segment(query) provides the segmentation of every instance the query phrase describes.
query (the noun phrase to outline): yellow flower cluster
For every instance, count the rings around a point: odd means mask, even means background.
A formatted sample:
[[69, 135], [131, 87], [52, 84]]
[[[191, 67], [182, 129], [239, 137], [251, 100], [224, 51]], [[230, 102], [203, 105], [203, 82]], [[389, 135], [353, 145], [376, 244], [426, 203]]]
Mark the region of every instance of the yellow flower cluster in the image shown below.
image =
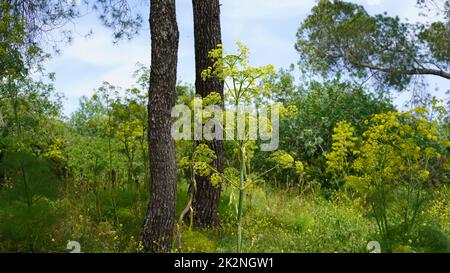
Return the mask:
[[211, 177], [210, 180], [211, 178], [211, 183], [213, 186], [214, 187], [219, 187], [222, 183], [223, 180], [220, 174], [216, 173], [214, 173], [214, 175], [213, 173]]
[[291, 119], [295, 118], [298, 114], [298, 108], [294, 105], [283, 106], [280, 102], [280, 107], [279, 112], [280, 110], [280, 115], [281, 117], [285, 117], [289, 119]]
[[347, 159], [350, 153], [359, 153], [354, 150], [355, 144], [357, 140], [353, 133], [354, 132], [354, 128], [349, 122], [345, 121], [340, 121], [334, 130], [333, 139], [332, 150], [333, 151], [326, 155], [327, 163], [327, 171], [335, 174], [339, 174], [345, 171], [348, 167], [348, 163]]
[[[438, 151], [440, 147], [446, 147], [448, 140], [440, 138], [438, 131], [438, 125], [436, 121], [429, 121], [426, 117], [429, 111], [425, 108], [421, 107], [406, 113], [390, 112], [373, 115], [371, 119], [364, 122], [370, 128], [363, 133], [363, 137], [359, 142], [360, 146], [356, 148], [355, 144], [358, 140], [353, 134], [354, 129], [349, 123], [344, 121], [337, 124], [334, 130], [332, 152], [326, 156], [328, 171], [343, 176], [349, 186], [359, 189], [367, 189], [373, 186], [403, 183], [427, 182], [430, 178], [431, 162], [439, 161], [443, 155]], [[355, 158], [349, 163], [348, 158], [351, 153]]]
[[[440, 222], [442, 230], [449, 233], [450, 233], [450, 198], [449, 200], [448, 195], [443, 197], [445, 198], [440, 198], [436, 200], [434, 200], [429, 209], [428, 212], [429, 215]], [[449, 192], [448, 188], [447, 187], [447, 192]], [[445, 189], [442, 191], [445, 192]]]

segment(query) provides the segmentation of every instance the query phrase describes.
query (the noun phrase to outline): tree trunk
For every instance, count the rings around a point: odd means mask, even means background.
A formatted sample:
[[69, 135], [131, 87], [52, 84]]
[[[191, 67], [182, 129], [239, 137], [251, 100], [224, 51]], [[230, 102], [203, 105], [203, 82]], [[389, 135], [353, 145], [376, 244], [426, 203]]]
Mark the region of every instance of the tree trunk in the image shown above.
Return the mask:
[[[204, 97], [208, 95], [212, 92], [217, 92], [223, 97], [224, 82], [216, 78], [211, 78], [204, 81], [201, 77], [202, 71], [213, 64], [208, 55], [211, 50], [216, 48], [218, 44], [221, 44], [220, 9], [219, 0], [193, 0], [194, 24], [195, 48], [196, 74], [196, 93]], [[193, 205], [194, 211], [194, 225], [198, 227], [216, 226], [220, 223], [218, 214], [218, 210], [220, 199], [221, 188], [212, 186], [209, 177], [196, 177], [197, 185], [197, 191], [195, 196]], [[223, 141], [217, 140], [205, 143], [217, 154], [217, 159], [214, 163], [217, 169], [222, 173], [223, 167]]]
[[141, 238], [145, 252], [167, 252], [171, 251], [175, 220], [176, 208], [176, 172], [175, 143], [171, 135], [171, 128], [172, 124], [171, 111], [175, 104], [176, 94], [176, 83], [179, 34], [176, 19], [175, 0], [151, 0], [150, 15], [151, 45], [151, 70], [149, 94], [149, 122], [148, 133], [150, 164], [150, 198], [147, 212], [141, 234]]

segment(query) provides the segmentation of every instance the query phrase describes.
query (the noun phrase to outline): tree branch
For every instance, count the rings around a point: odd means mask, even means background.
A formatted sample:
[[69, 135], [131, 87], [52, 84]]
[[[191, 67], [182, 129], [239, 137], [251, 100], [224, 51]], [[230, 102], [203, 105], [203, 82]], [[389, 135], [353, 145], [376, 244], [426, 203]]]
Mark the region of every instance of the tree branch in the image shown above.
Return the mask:
[[372, 64], [366, 63], [355, 63], [355, 66], [356, 65], [370, 69], [375, 70], [381, 71], [387, 73], [391, 73], [400, 72], [404, 74], [411, 75], [433, 75], [442, 77], [450, 80], [450, 72], [445, 71], [436, 69], [426, 68], [415, 68], [407, 70], [398, 69], [394, 68], [388, 68]]

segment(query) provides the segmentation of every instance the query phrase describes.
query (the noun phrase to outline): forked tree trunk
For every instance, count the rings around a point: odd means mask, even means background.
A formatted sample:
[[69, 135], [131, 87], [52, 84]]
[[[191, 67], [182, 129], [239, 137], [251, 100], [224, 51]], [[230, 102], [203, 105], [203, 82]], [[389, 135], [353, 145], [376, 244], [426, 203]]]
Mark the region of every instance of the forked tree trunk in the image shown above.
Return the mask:
[[[201, 77], [202, 71], [212, 65], [212, 62], [208, 56], [209, 51], [216, 48], [218, 44], [221, 44], [220, 9], [219, 0], [193, 0], [194, 24], [195, 48], [196, 74], [196, 93], [204, 97], [208, 95], [212, 92], [217, 92], [223, 97], [224, 82], [216, 78], [211, 78], [204, 81]], [[194, 225], [198, 227], [216, 226], [220, 223], [218, 214], [218, 210], [220, 199], [221, 188], [212, 186], [209, 177], [196, 177], [197, 185], [197, 189], [193, 204], [194, 212]], [[217, 140], [205, 143], [217, 154], [217, 159], [214, 163], [217, 169], [222, 173], [223, 167], [223, 141]]]
[[150, 165], [150, 198], [147, 212], [140, 237], [146, 252], [167, 252], [171, 251], [175, 220], [176, 206], [176, 172], [175, 143], [171, 135], [171, 128], [172, 124], [171, 111], [175, 104], [176, 94], [176, 84], [179, 35], [176, 19], [175, 0], [151, 0], [150, 13], [151, 45], [151, 70], [149, 96], [149, 124], [148, 128]]

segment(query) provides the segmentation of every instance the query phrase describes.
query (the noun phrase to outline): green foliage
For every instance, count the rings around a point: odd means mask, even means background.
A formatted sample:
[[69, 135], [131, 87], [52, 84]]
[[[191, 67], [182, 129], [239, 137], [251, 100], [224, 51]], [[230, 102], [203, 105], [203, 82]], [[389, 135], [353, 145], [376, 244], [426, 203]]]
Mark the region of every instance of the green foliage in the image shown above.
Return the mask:
[[102, 173], [106, 171], [108, 164], [107, 157], [103, 156], [107, 153], [107, 141], [101, 138], [95, 137], [85, 137], [74, 134], [69, 138], [67, 138], [67, 144], [64, 150], [64, 153], [69, 159], [67, 164], [75, 178], [81, 180], [85, 179], [88, 181], [95, 181]]
[[[34, 80], [30, 76], [13, 82], [2, 82], [0, 85], [0, 108], [5, 126], [0, 127], [0, 131], [3, 137], [0, 142], [10, 142], [11, 150], [24, 149], [32, 151], [36, 154], [42, 153], [52, 142], [55, 136], [55, 132], [52, 132], [52, 127], [58, 126], [62, 123], [60, 119], [61, 115], [61, 106], [60, 95], [55, 91], [51, 82], [47, 83], [42, 79]], [[52, 80], [51, 74], [49, 79]]]
[[448, 234], [446, 234], [439, 230], [432, 228], [423, 228], [418, 231], [417, 238], [415, 241], [415, 248], [422, 252], [437, 253], [450, 253], [450, 239]]
[[217, 159], [217, 157], [214, 152], [214, 151], [209, 148], [206, 144], [199, 144], [195, 149], [192, 157], [193, 167], [194, 172], [198, 175], [203, 176], [209, 176], [213, 173], [214, 169], [211, 165], [212, 162]]
[[43, 197], [52, 198], [56, 198], [58, 195], [58, 188], [59, 184], [57, 179], [52, 172], [50, 163], [45, 160], [37, 158], [31, 154], [24, 152], [19, 152], [15, 153], [9, 153], [3, 160], [0, 165], [0, 169], [8, 178], [6, 186], [6, 190], [2, 195], [2, 199], [13, 201], [15, 200], [19, 200], [31, 207], [36, 200]]
[[245, 102], [253, 102], [255, 98], [262, 96], [268, 96], [270, 89], [270, 84], [268, 84], [268, 78], [274, 74], [274, 66], [270, 65], [259, 67], [253, 67], [248, 65], [249, 57], [249, 49], [241, 43], [237, 42], [238, 52], [235, 54], [224, 54], [222, 45], [218, 45], [218, 47], [210, 52], [209, 56], [214, 62], [213, 66], [208, 68], [202, 72], [202, 78], [205, 79], [209, 77], [216, 77], [224, 80], [226, 88], [225, 93], [225, 98], [233, 105], [243, 104]]
[[427, 43], [429, 48], [435, 59], [441, 62], [450, 62], [450, 44], [446, 38], [450, 36], [450, 21], [445, 22], [435, 22], [431, 24], [428, 28], [424, 28], [419, 35], [419, 39]]
[[369, 94], [361, 87], [344, 82], [335, 80], [324, 84], [313, 82], [306, 90], [301, 92], [292, 102], [297, 108], [299, 113], [294, 119], [282, 121], [280, 128], [281, 137], [280, 144], [282, 149], [290, 149], [294, 155], [300, 157], [309, 163], [314, 165], [314, 159], [321, 159], [320, 155], [328, 152], [331, 146], [333, 129], [340, 120], [346, 120], [354, 124], [357, 135], [361, 135], [365, 128], [363, 121], [374, 114], [383, 112], [393, 110], [393, 107], [388, 100], [382, 97], [379, 98]]
[[37, 199], [32, 207], [28, 207], [25, 202], [15, 201], [11, 201], [5, 202], [5, 200], [1, 200], [0, 219], [0, 238], [1, 242], [0, 247], [1, 252], [7, 251], [22, 252], [43, 252], [63, 250], [62, 245], [58, 246], [53, 243], [51, 234], [53, 234], [59, 223], [63, 220], [64, 212], [59, 209], [57, 201], [52, 201], [46, 198], [40, 198], [38, 201]]
[[[364, 121], [377, 113], [394, 110], [389, 100], [369, 94], [361, 87], [344, 82], [335, 80], [322, 84], [313, 82], [301, 88], [291, 98], [284, 100], [286, 105], [295, 106], [296, 111], [290, 109], [289, 113], [298, 112], [294, 115], [282, 117], [280, 121], [280, 149], [287, 151], [295, 159], [304, 163], [304, 171], [309, 181], [315, 181], [325, 188], [335, 187], [329, 183], [331, 178], [325, 171], [326, 167], [325, 154], [331, 152], [333, 129], [340, 120], [347, 120], [353, 124], [356, 136], [360, 136], [366, 128]], [[255, 152], [253, 167], [260, 169], [270, 169], [273, 165], [268, 165], [264, 153]], [[268, 179], [281, 181], [287, 184], [286, 175], [295, 176], [292, 172], [284, 172], [283, 175], [268, 174]]]
[[41, 49], [34, 43], [29, 43], [30, 36], [28, 30], [28, 25], [26, 20], [16, 14], [17, 5], [13, 6], [8, 2], [4, 1], [0, 5], [0, 67], [2, 67], [0, 74], [0, 79], [6, 79], [10, 82], [28, 76], [29, 69], [46, 58]]

